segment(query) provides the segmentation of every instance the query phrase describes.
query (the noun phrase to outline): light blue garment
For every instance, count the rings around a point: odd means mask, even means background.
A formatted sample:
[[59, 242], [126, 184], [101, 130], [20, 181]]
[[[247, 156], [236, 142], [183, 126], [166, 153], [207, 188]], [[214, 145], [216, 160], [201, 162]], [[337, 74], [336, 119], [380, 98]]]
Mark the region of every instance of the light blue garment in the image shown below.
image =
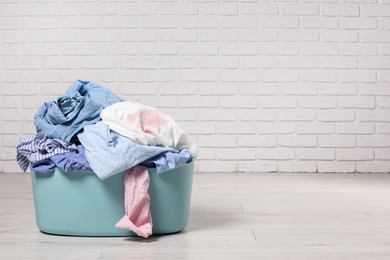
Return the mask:
[[59, 97], [54, 101], [45, 102], [35, 114], [35, 125], [38, 131], [42, 131], [46, 132], [49, 138], [55, 138], [64, 140], [67, 142], [71, 142], [71, 140], [84, 126], [92, 124], [100, 120], [100, 113], [103, 108], [113, 104], [124, 100], [116, 96], [109, 90], [92, 82], [76, 80], [69, 88], [64, 96]]
[[180, 150], [182, 151], [171, 151], [160, 154], [141, 163], [141, 165], [148, 167], [156, 167], [156, 174], [160, 174], [167, 171], [181, 166], [184, 165], [192, 160], [191, 154], [190, 154], [188, 150], [184, 149]]
[[133, 142], [128, 138], [121, 135], [109, 129], [107, 125], [99, 121], [98, 123], [84, 127], [84, 131], [78, 134], [78, 138], [85, 149], [85, 154], [92, 169], [96, 174], [102, 180], [131, 168], [159, 154], [169, 151], [175, 151], [174, 149], [165, 147], [141, 145]]

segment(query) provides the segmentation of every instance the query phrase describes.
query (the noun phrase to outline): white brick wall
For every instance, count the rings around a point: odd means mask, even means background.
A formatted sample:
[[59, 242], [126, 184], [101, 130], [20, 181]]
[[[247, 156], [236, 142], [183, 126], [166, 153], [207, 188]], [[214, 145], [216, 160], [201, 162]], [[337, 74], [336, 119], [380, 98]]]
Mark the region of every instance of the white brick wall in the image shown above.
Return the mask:
[[0, 137], [0, 172], [20, 172], [15, 162], [15, 147], [21, 136], [34, 133], [33, 116], [38, 107], [44, 102], [64, 93], [70, 83], [79, 78], [96, 82], [106, 86], [125, 98], [155, 106], [174, 117], [182, 127], [196, 138], [200, 146], [197, 168], [198, 172], [317, 172], [390, 172], [390, 2], [379, 0], [319, 0], [186, 0], [135, 0], [127, 1], [105, 0], [0, 0]]

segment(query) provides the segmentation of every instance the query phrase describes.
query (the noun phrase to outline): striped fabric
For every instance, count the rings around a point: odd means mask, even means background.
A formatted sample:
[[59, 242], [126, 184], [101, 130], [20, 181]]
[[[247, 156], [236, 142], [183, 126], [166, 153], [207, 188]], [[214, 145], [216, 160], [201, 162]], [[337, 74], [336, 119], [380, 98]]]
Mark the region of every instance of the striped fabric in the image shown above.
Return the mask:
[[22, 170], [26, 171], [30, 163], [35, 163], [43, 160], [49, 158], [54, 155], [72, 151], [77, 151], [77, 146], [74, 144], [70, 144], [62, 140], [58, 139], [49, 139], [44, 132], [40, 132], [35, 136], [29, 136], [21, 138], [20, 142], [17, 146], [17, 161]]

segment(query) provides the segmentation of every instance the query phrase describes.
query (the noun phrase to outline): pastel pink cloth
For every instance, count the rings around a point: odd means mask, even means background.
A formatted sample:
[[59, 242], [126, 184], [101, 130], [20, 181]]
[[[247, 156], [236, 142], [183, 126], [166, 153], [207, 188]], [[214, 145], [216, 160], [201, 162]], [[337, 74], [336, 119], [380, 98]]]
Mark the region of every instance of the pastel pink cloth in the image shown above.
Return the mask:
[[150, 197], [148, 191], [150, 180], [147, 168], [143, 166], [135, 166], [125, 172], [124, 182], [125, 194], [125, 216], [120, 220], [116, 223], [115, 227], [118, 228], [128, 229], [132, 231], [138, 235], [147, 238], [152, 234], [152, 219], [150, 211]]

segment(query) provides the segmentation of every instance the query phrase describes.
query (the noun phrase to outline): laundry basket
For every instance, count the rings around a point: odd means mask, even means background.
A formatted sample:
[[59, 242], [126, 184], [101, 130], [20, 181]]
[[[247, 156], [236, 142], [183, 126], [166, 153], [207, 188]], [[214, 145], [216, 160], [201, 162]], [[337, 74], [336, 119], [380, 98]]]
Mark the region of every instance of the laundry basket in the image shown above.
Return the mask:
[[[124, 202], [124, 172], [102, 181], [92, 172], [84, 172], [78, 171], [66, 173], [57, 168], [53, 174], [44, 174], [32, 171], [32, 182], [37, 225], [42, 232], [60, 235], [85, 236], [137, 236], [132, 231], [115, 228], [115, 224], [125, 215]], [[150, 200], [150, 207], [153, 224], [153, 234], [166, 234], [182, 231], [188, 224], [194, 166], [194, 160], [185, 165], [158, 175], [155, 168], [149, 168], [150, 184], [149, 188]]]

